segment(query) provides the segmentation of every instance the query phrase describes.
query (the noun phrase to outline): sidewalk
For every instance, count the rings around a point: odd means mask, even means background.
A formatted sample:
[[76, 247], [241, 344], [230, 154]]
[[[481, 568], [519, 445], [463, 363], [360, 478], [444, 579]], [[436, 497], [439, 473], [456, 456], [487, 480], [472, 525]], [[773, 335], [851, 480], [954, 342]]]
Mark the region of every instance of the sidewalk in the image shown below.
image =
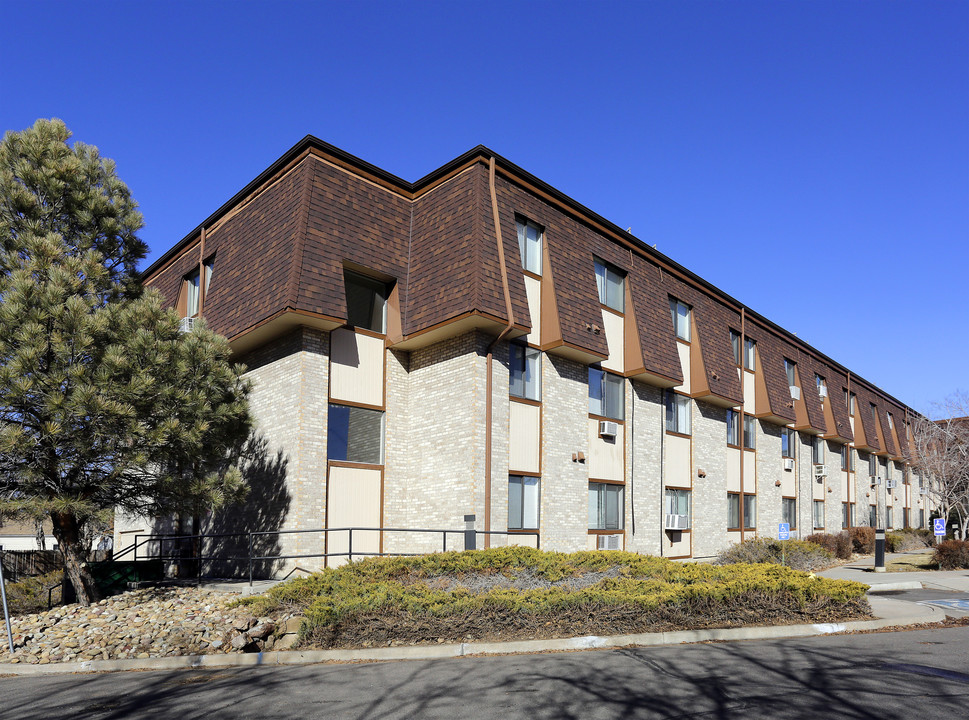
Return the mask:
[[[870, 593], [889, 592], [896, 590], [918, 589], [922, 588], [969, 593], [969, 570], [938, 571], [888, 572], [877, 573], [873, 571], [874, 557], [864, 557], [845, 565], [818, 572], [820, 576], [836, 579], [851, 580], [871, 585]], [[915, 554], [922, 551], [911, 551], [904, 553], [886, 554], [886, 565], [892, 561], [910, 554]]]

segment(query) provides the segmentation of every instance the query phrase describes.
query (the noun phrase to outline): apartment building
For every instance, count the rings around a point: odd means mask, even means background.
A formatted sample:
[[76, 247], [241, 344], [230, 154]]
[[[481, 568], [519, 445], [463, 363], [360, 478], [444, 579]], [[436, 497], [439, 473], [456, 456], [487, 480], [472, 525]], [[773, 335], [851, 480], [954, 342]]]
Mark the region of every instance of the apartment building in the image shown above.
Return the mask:
[[[463, 528], [465, 514], [496, 544], [533, 541], [537, 530], [543, 548], [568, 551], [611, 547], [676, 558], [707, 557], [744, 538], [776, 535], [778, 523], [788, 522], [797, 536], [858, 525], [919, 526], [926, 522], [924, 499], [907, 464], [911, 411], [905, 405], [656, 250], [485, 147], [479, 146], [412, 184], [314, 138], [308, 136], [155, 262], [144, 276], [182, 314], [186, 331], [200, 319], [227, 338], [254, 383], [252, 405], [268, 457], [248, 467], [253, 492], [247, 505], [209, 520], [220, 531], [340, 528]], [[356, 532], [355, 551], [420, 551], [441, 549], [440, 537], [404, 533]], [[346, 552], [347, 532], [280, 534], [277, 549], [287, 555]], [[117, 546], [146, 523], [119, 523]]]

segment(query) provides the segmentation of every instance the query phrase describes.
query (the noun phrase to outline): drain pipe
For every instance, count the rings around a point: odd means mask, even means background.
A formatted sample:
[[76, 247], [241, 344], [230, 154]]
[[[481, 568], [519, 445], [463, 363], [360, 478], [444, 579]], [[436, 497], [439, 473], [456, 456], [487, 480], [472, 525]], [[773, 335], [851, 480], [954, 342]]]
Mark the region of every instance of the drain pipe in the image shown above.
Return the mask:
[[659, 554], [662, 558], [664, 554], [664, 543], [666, 538], [665, 527], [665, 441], [666, 434], [665, 423], [666, 394], [668, 390], [664, 388], [661, 391], [660, 414], [660, 435], [661, 439], [660, 448], [660, 471], [659, 475], [660, 481], [659, 485], [660, 503], [660, 520], [658, 524], [660, 531], [660, 539]]
[[[503, 292], [508, 321], [506, 327], [488, 344], [486, 352], [486, 422], [485, 445], [485, 487], [484, 530], [489, 533], [491, 529], [492, 478], [491, 466], [492, 452], [493, 383], [492, 378], [493, 350], [514, 328], [514, 315], [512, 307], [500, 225], [500, 221], [495, 182], [495, 159], [493, 155], [489, 162], [489, 184], [493, 218], [495, 229]], [[490, 534], [486, 534], [484, 540], [484, 548], [490, 548]]]

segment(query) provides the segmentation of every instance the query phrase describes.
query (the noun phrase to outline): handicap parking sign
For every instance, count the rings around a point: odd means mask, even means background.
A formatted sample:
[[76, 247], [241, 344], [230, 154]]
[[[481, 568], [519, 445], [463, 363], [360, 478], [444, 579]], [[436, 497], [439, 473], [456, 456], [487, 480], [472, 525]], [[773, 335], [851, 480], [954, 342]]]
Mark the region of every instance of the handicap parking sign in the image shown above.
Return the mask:
[[790, 531], [790, 523], [779, 523], [778, 528], [778, 540], [788, 540]]
[[945, 526], [946, 522], [945, 518], [934, 518], [934, 536], [945, 536], [946, 532]]

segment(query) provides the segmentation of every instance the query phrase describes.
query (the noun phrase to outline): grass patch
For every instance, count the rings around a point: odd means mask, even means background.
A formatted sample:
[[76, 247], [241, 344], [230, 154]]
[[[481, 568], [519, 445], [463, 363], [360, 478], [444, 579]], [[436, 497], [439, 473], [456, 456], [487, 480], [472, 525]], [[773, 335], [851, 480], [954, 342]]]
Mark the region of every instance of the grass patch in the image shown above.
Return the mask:
[[750, 625], [826, 622], [870, 616], [864, 584], [817, 577], [774, 564], [715, 565], [682, 563], [626, 552], [554, 553], [525, 548], [496, 548], [488, 550], [444, 553], [408, 558], [373, 558], [280, 584], [263, 596], [244, 601], [255, 614], [299, 611], [306, 615], [299, 635], [303, 647], [345, 647], [405, 643], [497, 640], [615, 634]]
[[928, 570], [935, 571], [939, 569], [938, 563], [933, 561], [934, 551], [929, 550], [923, 553], [911, 553], [899, 558], [890, 560], [886, 562], [886, 572], [903, 572], [924, 571]]

